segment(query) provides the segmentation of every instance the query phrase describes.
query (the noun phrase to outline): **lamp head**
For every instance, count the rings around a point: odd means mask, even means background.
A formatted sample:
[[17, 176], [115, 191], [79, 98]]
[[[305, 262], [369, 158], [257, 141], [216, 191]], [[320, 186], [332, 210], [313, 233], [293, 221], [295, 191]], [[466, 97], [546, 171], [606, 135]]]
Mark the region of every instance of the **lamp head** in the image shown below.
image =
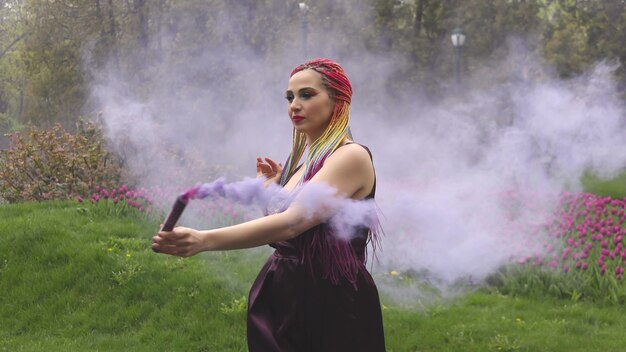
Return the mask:
[[452, 43], [454, 47], [462, 47], [464, 44], [466, 36], [465, 35], [462, 29], [463, 28], [457, 27], [452, 32], [451, 37]]

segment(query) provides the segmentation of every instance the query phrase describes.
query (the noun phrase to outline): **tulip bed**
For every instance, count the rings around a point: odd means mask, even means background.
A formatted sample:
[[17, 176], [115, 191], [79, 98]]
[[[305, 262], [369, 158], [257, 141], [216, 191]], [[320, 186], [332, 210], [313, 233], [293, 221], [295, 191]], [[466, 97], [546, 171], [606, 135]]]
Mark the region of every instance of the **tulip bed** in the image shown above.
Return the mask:
[[626, 249], [624, 245], [626, 234], [626, 198], [620, 199], [586, 193], [562, 195], [560, 209], [545, 229], [549, 235], [548, 241], [543, 244], [544, 253], [520, 259], [518, 265], [510, 266], [488, 280], [504, 293], [515, 294], [548, 294], [562, 298], [599, 300], [619, 304], [626, 302], [626, 283], [624, 283], [624, 272], [626, 265]]

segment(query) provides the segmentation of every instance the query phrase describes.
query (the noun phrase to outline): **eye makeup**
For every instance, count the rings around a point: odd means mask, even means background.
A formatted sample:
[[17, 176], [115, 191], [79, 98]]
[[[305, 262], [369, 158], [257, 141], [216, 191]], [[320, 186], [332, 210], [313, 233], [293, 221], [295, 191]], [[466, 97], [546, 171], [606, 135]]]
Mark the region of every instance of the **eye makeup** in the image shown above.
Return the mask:
[[[299, 97], [300, 99], [305, 100], [306, 100], [315, 96], [319, 93], [315, 88], [310, 87], [306, 87], [304, 88], [303, 88], [298, 91]], [[285, 97], [289, 102], [292, 102], [294, 98], [294, 95], [292, 91], [287, 91]]]

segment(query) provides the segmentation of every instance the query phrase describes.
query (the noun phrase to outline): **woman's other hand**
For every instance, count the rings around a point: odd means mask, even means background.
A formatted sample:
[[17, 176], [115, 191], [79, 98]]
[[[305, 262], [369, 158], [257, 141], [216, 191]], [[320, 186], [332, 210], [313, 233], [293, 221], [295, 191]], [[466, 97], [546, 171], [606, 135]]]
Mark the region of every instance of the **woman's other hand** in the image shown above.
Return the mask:
[[162, 231], [152, 238], [152, 249], [156, 252], [177, 256], [185, 257], [192, 256], [203, 250], [202, 233], [194, 229], [183, 227], [177, 227], [168, 232]]
[[266, 185], [269, 185], [271, 183], [277, 183], [279, 179], [282, 172], [283, 168], [282, 164], [276, 162], [270, 158], [267, 157], [265, 158], [258, 157], [256, 163], [257, 177], [265, 177], [267, 180]]

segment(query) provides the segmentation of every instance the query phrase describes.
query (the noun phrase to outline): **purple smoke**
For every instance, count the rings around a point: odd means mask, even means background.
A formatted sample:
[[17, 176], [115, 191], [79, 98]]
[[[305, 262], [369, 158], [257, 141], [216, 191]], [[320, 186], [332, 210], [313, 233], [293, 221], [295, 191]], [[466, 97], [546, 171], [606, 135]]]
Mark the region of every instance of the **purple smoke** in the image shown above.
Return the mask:
[[248, 178], [238, 182], [227, 183], [222, 177], [212, 182], [198, 185], [186, 191], [182, 196], [186, 199], [215, 199], [222, 198], [237, 204], [245, 206], [258, 206], [267, 214], [277, 213], [286, 210], [291, 204], [296, 203], [305, 211], [305, 216], [309, 218], [315, 215], [328, 218], [328, 223], [335, 229], [335, 233], [342, 238], [349, 239], [358, 227], [374, 227], [378, 225], [377, 209], [374, 200], [355, 200], [337, 196], [337, 190], [330, 186], [320, 183], [310, 183], [296, 188], [291, 193], [286, 191], [281, 187], [275, 184], [271, 184], [267, 187], [264, 186], [264, 179], [254, 179]]

